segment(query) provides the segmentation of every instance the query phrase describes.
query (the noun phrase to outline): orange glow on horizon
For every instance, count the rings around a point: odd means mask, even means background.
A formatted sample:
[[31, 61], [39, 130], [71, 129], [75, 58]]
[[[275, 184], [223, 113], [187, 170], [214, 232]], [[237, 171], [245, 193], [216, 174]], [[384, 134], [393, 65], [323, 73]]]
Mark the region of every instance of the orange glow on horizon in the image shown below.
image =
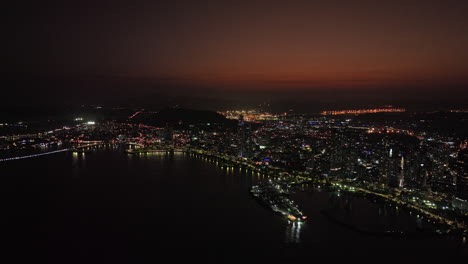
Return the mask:
[[464, 80], [462, 76], [428, 72], [424, 72], [416, 73], [369, 70], [370, 71], [349, 71], [345, 72], [335, 71], [287, 72], [280, 72], [272, 70], [271, 72], [263, 71], [250, 73], [213, 71], [184, 73], [154, 76], [147, 74], [145, 78], [161, 80], [168, 83], [209, 87], [221, 87], [224, 89], [254, 89], [258, 90], [269, 89], [304, 89], [323, 88], [338, 89], [353, 88], [406, 87], [422, 86], [442, 84], [445, 85], [468, 85], [468, 81]]

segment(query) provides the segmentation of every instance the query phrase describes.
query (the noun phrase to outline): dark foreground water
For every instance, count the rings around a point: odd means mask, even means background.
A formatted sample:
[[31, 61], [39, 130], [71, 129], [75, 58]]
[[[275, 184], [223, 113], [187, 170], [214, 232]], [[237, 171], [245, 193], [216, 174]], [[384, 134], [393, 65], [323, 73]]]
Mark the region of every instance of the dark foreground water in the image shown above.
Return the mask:
[[[107, 148], [84, 154], [62, 153], [30, 159], [0, 163], [0, 173], [2, 200], [2, 227], [3, 251], [19, 262], [28, 259], [58, 263], [171, 263], [182, 260], [217, 262], [262, 261], [288, 263], [297, 260], [314, 260], [318, 256], [326, 256], [333, 259], [345, 256], [358, 255], [363, 257], [398, 258], [437, 256], [467, 256], [466, 246], [457, 238], [399, 238], [377, 237], [356, 232], [331, 221], [321, 214], [320, 210], [331, 210], [354, 223], [368, 227], [410, 230], [421, 226], [417, 217], [358, 198], [342, 197], [327, 192], [299, 193], [294, 196], [310, 220], [301, 226], [291, 226], [281, 218], [259, 205], [250, 196], [248, 190], [250, 186], [266, 180], [265, 176], [236, 169], [221, 169], [213, 162], [183, 154], [169, 154], [127, 155], [119, 149]], [[162, 260], [169, 256], [169, 262]]]

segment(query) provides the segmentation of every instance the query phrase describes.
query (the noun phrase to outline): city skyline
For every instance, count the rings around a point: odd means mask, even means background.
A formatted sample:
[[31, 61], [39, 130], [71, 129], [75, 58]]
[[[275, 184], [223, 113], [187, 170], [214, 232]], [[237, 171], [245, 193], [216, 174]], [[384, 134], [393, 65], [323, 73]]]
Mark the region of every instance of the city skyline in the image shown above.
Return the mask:
[[303, 0], [282, 1], [272, 0], [237, 1], [215, 0], [188, 1], [140, 0], [12, 1], [3, 6], [2, 85], [0, 108], [0, 175], [4, 205], [0, 221], [8, 255], [19, 262], [44, 261], [51, 263], [155, 263], [170, 259], [221, 263], [228, 262], [289, 263], [310, 262], [320, 258], [420, 260], [468, 256], [468, 0], [321, 1]]

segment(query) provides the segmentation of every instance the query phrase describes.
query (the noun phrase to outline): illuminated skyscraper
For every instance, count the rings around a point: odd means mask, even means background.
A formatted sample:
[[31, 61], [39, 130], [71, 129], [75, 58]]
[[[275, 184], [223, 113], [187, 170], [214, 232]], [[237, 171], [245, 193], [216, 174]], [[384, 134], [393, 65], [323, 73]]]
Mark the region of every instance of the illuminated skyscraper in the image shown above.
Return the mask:
[[400, 165], [400, 170], [401, 168], [400, 173], [398, 179], [398, 187], [401, 188], [403, 187], [404, 183], [404, 157], [402, 154]]
[[240, 157], [244, 157], [246, 152], [246, 141], [245, 124], [243, 115], [240, 115], [239, 117], [238, 128], [238, 132], [239, 148], [239, 152], [238, 156]]

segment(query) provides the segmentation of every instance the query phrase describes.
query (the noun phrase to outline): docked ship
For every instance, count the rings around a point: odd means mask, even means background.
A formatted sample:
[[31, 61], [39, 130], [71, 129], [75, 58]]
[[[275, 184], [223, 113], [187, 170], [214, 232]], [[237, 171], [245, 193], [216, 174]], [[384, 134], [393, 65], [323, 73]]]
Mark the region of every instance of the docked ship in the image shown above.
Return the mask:
[[276, 213], [284, 217], [290, 222], [302, 222], [306, 221], [307, 217], [303, 215], [301, 211], [297, 207], [287, 196], [287, 192], [282, 188], [281, 184], [269, 181], [265, 184], [252, 186], [250, 190], [250, 194], [262, 205], [270, 209]]

